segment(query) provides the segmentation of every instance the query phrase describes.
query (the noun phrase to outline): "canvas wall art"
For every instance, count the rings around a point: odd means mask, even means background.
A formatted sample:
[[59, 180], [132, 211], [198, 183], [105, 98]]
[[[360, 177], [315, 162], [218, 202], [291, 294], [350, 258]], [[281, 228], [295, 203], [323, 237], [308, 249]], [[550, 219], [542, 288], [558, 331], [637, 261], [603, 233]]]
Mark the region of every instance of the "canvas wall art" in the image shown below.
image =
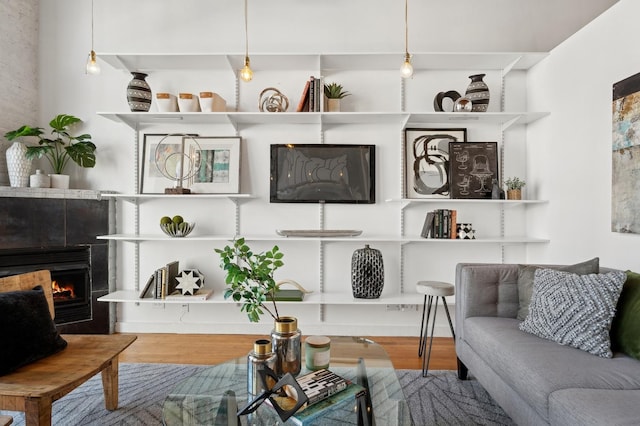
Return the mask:
[[448, 198], [450, 194], [449, 163], [449, 142], [466, 142], [466, 128], [442, 129], [416, 128], [406, 128], [405, 133], [405, 194], [407, 198]]
[[640, 180], [640, 73], [639, 73], [613, 84], [612, 121], [612, 203], [611, 228], [612, 232], [629, 233], [640, 233]]
[[450, 166], [451, 198], [458, 199], [491, 199], [492, 185], [493, 179], [499, 180], [498, 171], [498, 149], [497, 142], [470, 142], [466, 143], [452, 142], [449, 144]]

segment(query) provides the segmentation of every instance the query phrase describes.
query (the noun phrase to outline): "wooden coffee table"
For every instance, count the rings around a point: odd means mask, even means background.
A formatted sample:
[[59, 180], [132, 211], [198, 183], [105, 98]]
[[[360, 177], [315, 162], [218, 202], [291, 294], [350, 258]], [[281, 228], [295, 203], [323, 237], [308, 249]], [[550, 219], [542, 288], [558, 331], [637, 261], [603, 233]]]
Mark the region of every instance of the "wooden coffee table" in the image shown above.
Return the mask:
[[[409, 409], [393, 366], [386, 352], [381, 346], [370, 340], [358, 337], [333, 336], [331, 340], [331, 353], [330, 370], [354, 382], [368, 387], [373, 415], [372, 424], [390, 426], [407, 426], [412, 425]], [[246, 357], [240, 357], [204, 370], [178, 384], [167, 397], [163, 406], [163, 421], [166, 426], [213, 424], [232, 424], [220, 416], [227, 409], [231, 394], [238, 407], [243, 407], [247, 402], [247, 372]], [[260, 419], [260, 424], [282, 424], [274, 409], [264, 404], [252, 415]], [[341, 425], [358, 424], [357, 413], [351, 411], [340, 417]], [[247, 415], [239, 418], [241, 424], [247, 424]], [[303, 362], [303, 374], [307, 373]], [[285, 425], [293, 424], [290, 419]], [[234, 417], [236, 413], [227, 413]]]

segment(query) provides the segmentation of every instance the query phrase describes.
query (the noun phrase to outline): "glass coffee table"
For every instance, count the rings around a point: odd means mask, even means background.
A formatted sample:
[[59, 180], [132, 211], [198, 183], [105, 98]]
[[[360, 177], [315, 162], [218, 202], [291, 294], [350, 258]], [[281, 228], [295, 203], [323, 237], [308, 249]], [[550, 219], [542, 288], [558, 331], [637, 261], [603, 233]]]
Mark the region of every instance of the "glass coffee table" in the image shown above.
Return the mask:
[[[247, 372], [246, 357], [241, 357], [203, 370], [178, 384], [166, 398], [163, 407], [163, 423], [168, 426], [189, 425], [284, 425], [295, 424], [292, 418], [283, 424], [273, 408], [264, 403], [253, 414], [236, 418], [235, 414], [238, 407], [243, 407], [247, 402]], [[330, 370], [368, 389], [372, 413], [371, 424], [381, 426], [411, 426], [412, 422], [408, 406], [393, 366], [385, 350], [373, 341], [358, 337], [332, 336], [331, 342]], [[356, 410], [338, 411], [317, 424], [359, 425]], [[299, 374], [309, 373], [304, 367], [304, 348], [303, 350], [303, 371]]]

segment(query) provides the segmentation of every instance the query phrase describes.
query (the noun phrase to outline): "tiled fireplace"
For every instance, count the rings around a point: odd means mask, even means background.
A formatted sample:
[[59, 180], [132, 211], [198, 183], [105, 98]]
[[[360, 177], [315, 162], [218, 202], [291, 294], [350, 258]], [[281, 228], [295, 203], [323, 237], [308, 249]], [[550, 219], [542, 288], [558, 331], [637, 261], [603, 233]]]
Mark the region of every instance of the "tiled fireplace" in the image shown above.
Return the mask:
[[54, 301], [57, 327], [63, 333], [107, 334], [110, 329], [109, 304], [97, 302], [97, 298], [109, 293], [109, 243], [95, 237], [109, 233], [110, 201], [102, 200], [98, 191], [15, 188], [1, 187], [0, 192], [0, 277], [41, 269], [50, 269], [54, 286]]

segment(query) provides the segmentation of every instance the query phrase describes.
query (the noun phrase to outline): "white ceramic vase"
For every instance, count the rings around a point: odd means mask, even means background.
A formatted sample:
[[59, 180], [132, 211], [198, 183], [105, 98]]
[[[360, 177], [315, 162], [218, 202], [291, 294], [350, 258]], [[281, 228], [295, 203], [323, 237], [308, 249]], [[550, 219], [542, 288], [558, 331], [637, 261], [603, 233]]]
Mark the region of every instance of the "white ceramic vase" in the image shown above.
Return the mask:
[[6, 153], [7, 169], [10, 181], [10, 187], [28, 187], [29, 183], [31, 166], [32, 161], [26, 158], [27, 147], [21, 142], [16, 141], [7, 149]]
[[51, 180], [51, 188], [66, 189], [70, 188], [69, 187], [69, 175], [57, 174], [50, 174], [49, 176]]

